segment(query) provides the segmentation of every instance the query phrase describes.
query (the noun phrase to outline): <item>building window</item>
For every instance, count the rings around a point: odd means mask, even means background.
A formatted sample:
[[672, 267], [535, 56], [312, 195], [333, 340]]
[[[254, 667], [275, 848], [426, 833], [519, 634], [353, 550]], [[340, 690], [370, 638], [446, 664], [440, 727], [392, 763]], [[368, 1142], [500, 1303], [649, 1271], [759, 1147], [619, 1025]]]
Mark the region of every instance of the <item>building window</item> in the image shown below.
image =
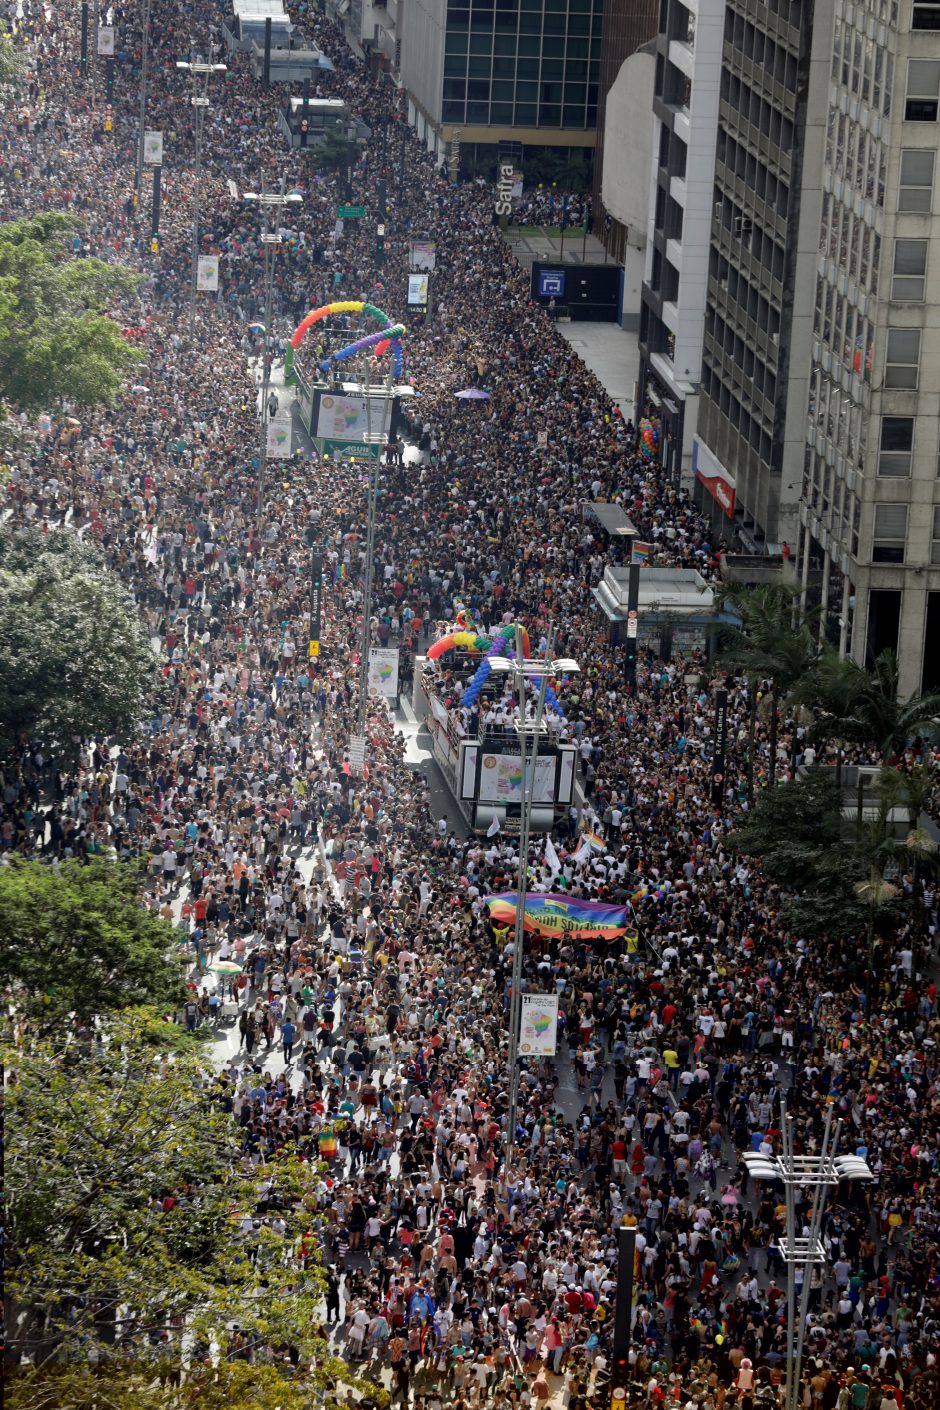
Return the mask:
[[884, 387], [889, 388], [916, 390], [918, 383], [918, 370], [921, 336], [920, 329], [893, 328], [888, 330]]
[[882, 477], [910, 477], [913, 451], [914, 425], [914, 417], [884, 416], [882, 420], [879, 450], [878, 475]]
[[940, 111], [940, 61], [913, 59], [908, 62], [907, 86], [904, 117], [907, 121], [936, 122]]
[[940, 506], [934, 506], [933, 511], [930, 561], [933, 566], [940, 564]]
[[926, 30], [935, 31], [940, 30], [940, 5], [927, 3], [913, 5], [912, 24], [912, 30]]
[[874, 508], [874, 520], [872, 562], [903, 564], [907, 524], [908, 509], [906, 505], [875, 503]]
[[897, 239], [895, 243], [893, 276], [891, 290], [891, 299], [900, 302], [923, 302], [925, 296], [927, 253], [927, 239]]
[[929, 213], [932, 206], [932, 190], [934, 178], [935, 151], [925, 149], [905, 149], [901, 153], [898, 210], [902, 213]]

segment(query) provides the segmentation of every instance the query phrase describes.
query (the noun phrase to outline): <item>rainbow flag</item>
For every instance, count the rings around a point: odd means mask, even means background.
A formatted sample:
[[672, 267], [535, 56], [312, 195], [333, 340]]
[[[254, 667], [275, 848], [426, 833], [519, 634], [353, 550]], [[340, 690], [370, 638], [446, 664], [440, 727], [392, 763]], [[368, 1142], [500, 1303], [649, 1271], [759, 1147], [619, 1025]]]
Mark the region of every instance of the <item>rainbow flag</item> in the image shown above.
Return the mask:
[[631, 553], [631, 563], [637, 563], [644, 565], [649, 563], [652, 551], [652, 544], [636, 540], [632, 542]]
[[[529, 894], [526, 899], [524, 929], [530, 933], [548, 936], [563, 936], [614, 941], [627, 931], [627, 908], [573, 898], [560, 894]], [[517, 902], [516, 892], [504, 892], [484, 898], [494, 924], [515, 925]]]
[[607, 847], [606, 841], [599, 833], [589, 830], [585, 830], [583, 836], [594, 849], [601, 852], [606, 851]]

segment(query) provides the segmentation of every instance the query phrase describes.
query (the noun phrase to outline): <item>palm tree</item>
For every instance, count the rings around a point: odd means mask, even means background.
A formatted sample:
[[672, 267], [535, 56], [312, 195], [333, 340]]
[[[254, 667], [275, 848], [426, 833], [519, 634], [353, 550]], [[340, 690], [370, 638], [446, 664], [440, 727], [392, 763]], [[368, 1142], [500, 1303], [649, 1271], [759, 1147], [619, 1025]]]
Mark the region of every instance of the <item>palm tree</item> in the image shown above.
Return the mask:
[[[722, 626], [722, 643], [719, 655], [722, 663], [742, 669], [751, 681], [752, 701], [756, 701], [755, 684], [763, 680], [769, 681], [771, 781], [776, 783], [777, 745], [780, 706], [793, 696], [798, 686], [813, 674], [820, 653], [812, 627], [819, 611], [810, 612], [794, 622], [798, 594], [787, 584], [775, 583], [755, 588], [732, 585], [721, 594], [721, 605], [729, 608], [738, 621]], [[752, 705], [752, 734], [749, 762], [749, 794], [753, 793], [753, 709]]]
[[888, 762], [898, 756], [912, 739], [921, 734], [936, 735], [940, 722], [940, 692], [913, 696], [906, 702], [900, 700], [898, 663], [894, 651], [884, 650], [876, 657], [870, 670], [848, 659], [840, 659], [835, 652], [828, 651], [820, 658], [805, 699], [821, 712], [830, 729], [830, 737], [848, 744], [870, 745], [878, 750], [883, 761]]

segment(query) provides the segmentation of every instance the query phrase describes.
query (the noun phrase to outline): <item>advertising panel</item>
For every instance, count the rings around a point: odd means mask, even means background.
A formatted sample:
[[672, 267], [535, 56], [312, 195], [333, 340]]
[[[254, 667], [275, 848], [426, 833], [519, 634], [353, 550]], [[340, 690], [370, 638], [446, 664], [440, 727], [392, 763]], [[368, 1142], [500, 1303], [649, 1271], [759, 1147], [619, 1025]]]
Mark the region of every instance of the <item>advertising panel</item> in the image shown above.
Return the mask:
[[369, 689], [387, 697], [394, 698], [398, 692], [399, 658], [398, 649], [388, 648], [369, 648], [368, 685]]
[[[523, 798], [522, 787], [522, 765], [521, 754], [500, 754], [482, 751], [481, 758], [479, 801], [485, 803], [521, 803]], [[554, 803], [556, 764], [555, 755], [546, 755], [537, 758], [534, 794], [534, 803], [549, 804]]]
[[519, 1051], [529, 1056], [550, 1057], [555, 1055], [557, 1043], [558, 1009], [558, 994], [522, 994], [521, 999], [521, 1019]]

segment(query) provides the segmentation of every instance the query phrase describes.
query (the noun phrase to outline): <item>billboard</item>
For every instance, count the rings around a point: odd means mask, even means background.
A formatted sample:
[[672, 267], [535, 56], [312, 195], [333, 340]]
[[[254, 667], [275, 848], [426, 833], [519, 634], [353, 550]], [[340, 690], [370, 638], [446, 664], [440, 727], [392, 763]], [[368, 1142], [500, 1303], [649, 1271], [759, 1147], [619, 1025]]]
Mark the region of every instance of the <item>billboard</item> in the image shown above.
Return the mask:
[[408, 275], [407, 305], [413, 307], [425, 307], [428, 302], [428, 275], [421, 273]]
[[409, 256], [410, 268], [415, 271], [428, 272], [433, 272], [436, 266], [436, 243], [432, 241], [410, 241]]
[[292, 451], [292, 425], [290, 417], [271, 418], [266, 424], [266, 456], [273, 459], [290, 458]]
[[366, 397], [324, 393], [320, 399], [315, 436], [346, 441], [362, 441], [382, 430], [385, 415], [385, 399], [371, 398], [371, 417]]
[[565, 294], [566, 275], [564, 270], [551, 270], [543, 269], [538, 272], [538, 298], [563, 298]]
[[145, 165], [161, 166], [163, 157], [163, 130], [145, 130], [144, 137], [144, 143], [143, 160]]
[[519, 1051], [526, 1055], [551, 1057], [555, 1055], [557, 1043], [558, 1009], [559, 1003], [557, 994], [522, 994], [521, 999], [521, 1022], [519, 1040]]
[[115, 30], [113, 26], [99, 26], [97, 33], [97, 52], [99, 56], [112, 57], [115, 52]]
[[197, 290], [211, 292], [219, 290], [219, 256], [199, 256], [197, 264]]
[[[523, 798], [522, 787], [522, 755], [493, 753], [485, 750], [481, 752], [480, 781], [478, 799], [481, 803], [521, 803]], [[538, 756], [533, 799], [535, 803], [552, 805], [555, 799], [556, 756], [552, 755]]]
[[398, 689], [399, 654], [398, 649], [388, 648], [369, 648], [368, 688], [391, 699], [397, 695]]

